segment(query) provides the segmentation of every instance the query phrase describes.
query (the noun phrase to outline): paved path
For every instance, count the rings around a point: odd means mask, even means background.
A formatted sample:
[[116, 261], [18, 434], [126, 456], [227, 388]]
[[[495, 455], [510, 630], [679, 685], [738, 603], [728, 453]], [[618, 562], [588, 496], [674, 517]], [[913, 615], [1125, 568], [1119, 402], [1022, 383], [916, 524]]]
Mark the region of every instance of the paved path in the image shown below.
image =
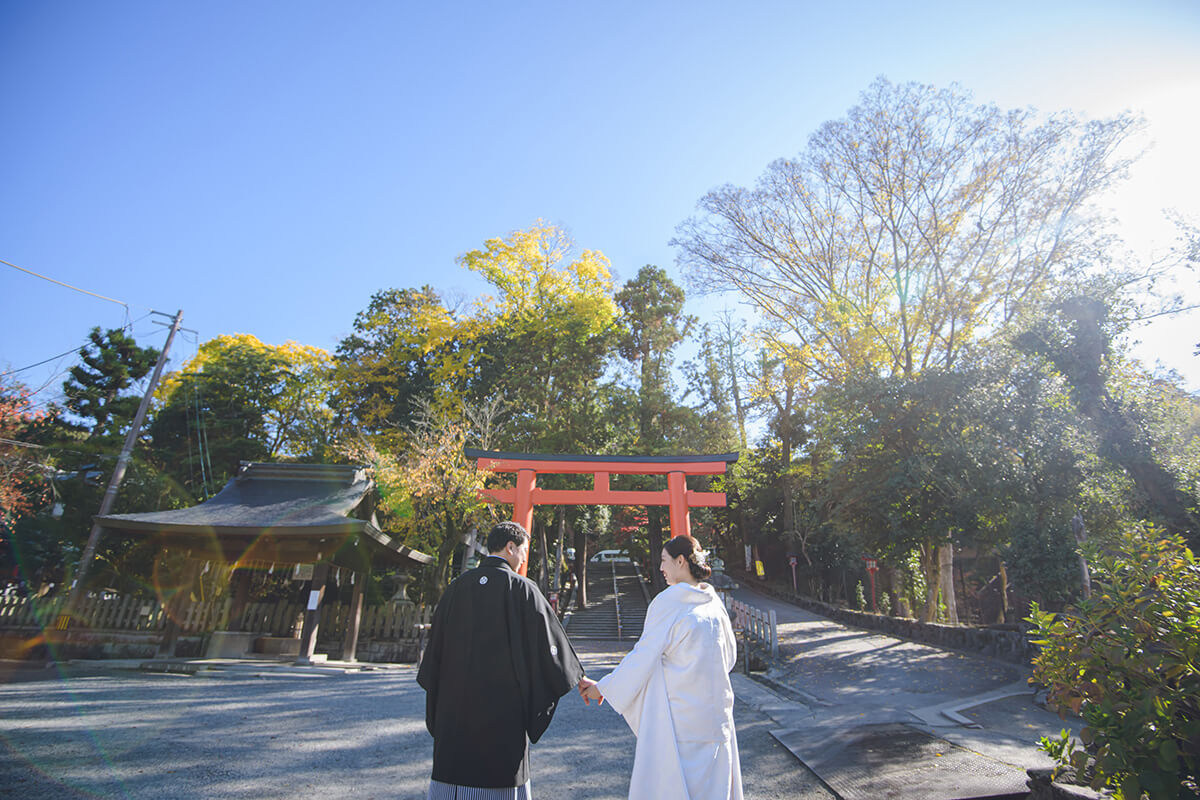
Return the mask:
[[[0, 798], [282, 798], [296, 795], [363, 798], [423, 798], [430, 767], [431, 741], [423, 725], [423, 696], [411, 665], [383, 665], [369, 671], [347, 673], [337, 666], [298, 668], [276, 663], [242, 663], [192, 675], [140, 673], [135, 662], [78, 662], [59, 671], [0, 668]], [[799, 608], [741, 589], [737, 599], [776, 611], [780, 624], [782, 658], [762, 682], [734, 673], [735, 712], [747, 798], [817, 800], [859, 796], [913, 796], [910, 784], [855, 793], [864, 784], [835, 783], [846, 775], [821, 772], [830, 765], [830, 749], [850, 733], [876, 728], [872, 773], [883, 775], [914, 766], [916, 755], [949, 763], [956, 752], [981, 753], [1014, 766], [1045, 762], [1033, 745], [1039, 735], [1055, 733], [1066, 724], [1033, 703], [1024, 667], [935, 648], [843, 626]], [[626, 796], [635, 740], [622, 719], [606, 706], [596, 709], [567, 696], [545, 737], [532, 750], [536, 796], [618, 800]], [[586, 641], [577, 645], [589, 674], [598, 678], [613, 667], [630, 643]], [[912, 730], [933, 732], [938, 738], [930, 748], [904, 738]], [[802, 764], [806, 758], [839, 789], [835, 794]]]
[[[0, 798], [289, 798], [299, 796], [342, 798], [423, 798], [431, 764], [431, 740], [423, 727], [424, 699], [411, 665], [391, 665], [370, 671], [347, 674], [336, 667], [302, 668], [267, 663], [230, 666], [190, 675], [136, 672], [137, 663], [75, 663], [61, 671], [10, 670], [0, 685]], [[625, 722], [608, 707], [585, 706], [576, 697], [565, 697], [547, 734], [531, 751], [535, 797], [616, 800], [626, 797], [635, 741]], [[748, 799], [832, 800], [833, 796], [770, 733], [774, 720], [740, 701], [735, 713]], [[599, 678], [615, 665], [627, 644], [586, 642], [579, 649], [589, 674]]]
[[[735, 599], [777, 614], [781, 655], [764, 676], [768, 693], [755, 706], [776, 721], [775, 735], [843, 796], [886, 797], [907, 779], [888, 772], [923, 769], [922, 758], [947, 764], [951, 756], [963, 758], [959, 771], [978, 769], [999, 779], [1015, 768], [1022, 782], [1025, 768], [1051, 764], [1035, 745], [1040, 736], [1057, 734], [1064, 726], [1078, 731], [1078, 720], [1066, 722], [1035, 703], [1033, 688], [1028, 684], [1029, 668], [989, 658], [933, 647], [847, 626], [743, 587], [732, 591]], [[972, 763], [967, 754], [979, 754], [1000, 764]], [[911, 742], [907, 753], [896, 744], [903, 739]]]

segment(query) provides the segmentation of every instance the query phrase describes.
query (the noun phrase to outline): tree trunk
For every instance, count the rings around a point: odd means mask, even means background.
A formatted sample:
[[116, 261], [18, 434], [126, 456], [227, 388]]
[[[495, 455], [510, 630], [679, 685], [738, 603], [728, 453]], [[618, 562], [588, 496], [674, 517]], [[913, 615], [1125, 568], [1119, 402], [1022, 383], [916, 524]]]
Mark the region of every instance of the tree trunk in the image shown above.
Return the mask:
[[666, 588], [664, 579], [660, 570], [656, 566], [661, 556], [661, 552], [664, 547], [661, 514], [661, 509], [654, 507], [647, 507], [648, 525], [649, 555], [651, 562], [651, 583], [654, 595]]
[[939, 562], [937, 557], [936, 546], [928, 543], [922, 543], [921, 548], [921, 565], [925, 576], [926, 590], [925, 604], [921, 617], [922, 622], [936, 622], [938, 617], [938, 597], [940, 581], [939, 568]]
[[[1082, 593], [1084, 598], [1089, 598], [1091, 593], [1090, 574], [1087, 562], [1081, 550], [1078, 555], [1080, 571]], [[1087, 531], [1081, 515], [1077, 512], [1070, 522], [1073, 534], [1078, 546], [1081, 547], [1087, 540]]]
[[539, 558], [538, 573], [538, 584], [544, 596], [548, 596], [548, 570], [550, 558], [546, 533], [546, 527], [544, 523], [540, 524], [535, 519], [534, 526], [538, 531]]
[[954, 550], [952, 542], [948, 541], [938, 547], [937, 553], [939, 572], [939, 586], [941, 595], [947, 611], [947, 623], [954, 625], [959, 624], [956, 602], [956, 593], [953, 578]]
[[793, 536], [795, 529], [795, 513], [793, 497], [793, 488], [789, 472], [792, 458], [793, 438], [792, 421], [793, 388], [789, 383], [784, 393], [785, 398], [782, 404], [776, 401], [777, 412], [780, 417], [779, 431], [781, 443], [781, 461], [782, 471], [781, 480], [783, 521], [784, 535], [789, 538]]
[[1005, 562], [1001, 561], [999, 570], [1002, 614], [1001, 620], [1004, 624], [1009, 622], [1008, 587], [1007, 571]]
[[576, 608], [582, 610], [587, 608], [587, 582], [586, 577], [587, 567], [587, 535], [582, 525], [577, 528], [574, 534], [575, 557], [574, 570], [577, 582], [576, 597]]
[[565, 531], [565, 507], [560, 506], [559, 511], [557, 531], [557, 544], [552, 575], [552, 583], [553, 591], [556, 595], [560, 589], [562, 570], [563, 554]]

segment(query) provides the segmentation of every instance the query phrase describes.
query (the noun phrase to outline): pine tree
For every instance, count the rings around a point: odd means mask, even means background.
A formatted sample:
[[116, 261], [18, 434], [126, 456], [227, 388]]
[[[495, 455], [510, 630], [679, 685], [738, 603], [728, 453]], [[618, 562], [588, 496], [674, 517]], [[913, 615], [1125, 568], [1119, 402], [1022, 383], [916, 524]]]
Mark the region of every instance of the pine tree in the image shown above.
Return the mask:
[[129, 388], [151, 371], [159, 354], [158, 349], [141, 347], [122, 329], [111, 329], [104, 332], [97, 326], [89, 333], [89, 343], [80, 349], [79, 354], [82, 363], [71, 368], [68, 379], [63, 385], [67, 408], [73, 413], [86, 421], [90, 436], [100, 438], [120, 435], [135, 415], [140, 399], [137, 395], [125, 394]]

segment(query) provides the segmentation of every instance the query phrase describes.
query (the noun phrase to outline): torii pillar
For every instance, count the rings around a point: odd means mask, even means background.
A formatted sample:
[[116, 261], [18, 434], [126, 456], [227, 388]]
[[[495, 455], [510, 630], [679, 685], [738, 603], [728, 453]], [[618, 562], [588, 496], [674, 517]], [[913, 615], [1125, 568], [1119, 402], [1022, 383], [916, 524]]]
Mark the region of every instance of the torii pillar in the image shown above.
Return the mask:
[[[737, 461], [737, 453], [694, 456], [623, 456], [516, 454], [464, 448], [465, 457], [475, 459], [479, 468], [494, 472], [516, 473], [516, 485], [510, 489], [486, 489], [481, 491], [482, 499], [513, 505], [513, 519], [532, 534], [534, 505], [619, 505], [668, 506], [671, 537], [690, 534], [690, 507], [725, 507], [725, 493], [690, 491], [685, 484], [687, 475], [724, 475], [728, 464]], [[667, 491], [615, 491], [610, 488], [611, 474], [667, 475]], [[550, 490], [537, 488], [538, 473], [561, 474], [593, 474], [592, 490]]]

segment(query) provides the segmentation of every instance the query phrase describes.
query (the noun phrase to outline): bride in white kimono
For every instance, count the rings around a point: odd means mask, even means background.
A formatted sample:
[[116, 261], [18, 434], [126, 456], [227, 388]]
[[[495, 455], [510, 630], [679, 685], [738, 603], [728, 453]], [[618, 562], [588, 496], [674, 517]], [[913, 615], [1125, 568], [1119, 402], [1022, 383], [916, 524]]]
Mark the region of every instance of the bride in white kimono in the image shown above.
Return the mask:
[[612, 673], [595, 682], [585, 678], [579, 685], [585, 701], [606, 699], [626, 719], [637, 739], [629, 800], [743, 800], [741, 774], [732, 710], [734, 697], [728, 674], [736, 661], [736, 644], [726, 608], [713, 588], [703, 580], [712, 575], [698, 542], [688, 535], [672, 538], [662, 550], [661, 570], [669, 586], [650, 603], [641, 637]]

